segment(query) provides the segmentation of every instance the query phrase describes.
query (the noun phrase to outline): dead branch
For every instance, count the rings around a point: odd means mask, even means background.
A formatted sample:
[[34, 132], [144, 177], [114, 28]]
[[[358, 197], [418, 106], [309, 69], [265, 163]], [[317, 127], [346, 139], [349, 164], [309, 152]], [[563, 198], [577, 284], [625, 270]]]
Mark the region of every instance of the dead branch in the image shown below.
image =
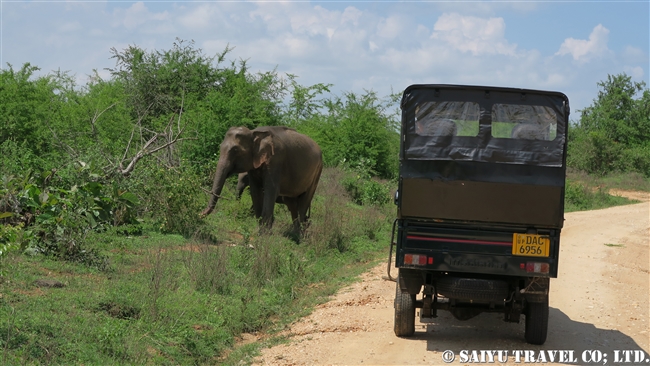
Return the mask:
[[49, 121], [45, 121], [54, 138], [57, 141], [58, 145], [64, 148], [72, 158], [76, 158], [78, 157], [78, 153], [70, 146], [62, 141], [57, 135], [54, 129], [50, 126]]
[[[131, 137], [121, 161], [119, 163], [117, 168], [119, 173], [127, 178], [133, 171], [137, 162], [147, 155], [151, 155], [165, 148], [169, 148], [179, 142], [186, 140], [194, 140], [197, 138], [183, 138], [181, 137], [188, 124], [187, 122], [181, 126], [181, 121], [183, 105], [182, 103], [177, 118], [178, 132], [174, 135], [174, 126], [175, 116], [171, 117], [167, 125], [162, 132], [157, 132], [143, 144], [143, 146], [131, 159], [124, 168], [124, 164], [127, 159], [126, 157], [130, 148], [136, 127], [140, 129], [140, 133], [141, 141], [144, 141], [143, 130], [153, 133], [141, 125], [142, 118], [139, 118], [137, 123], [132, 132]], [[157, 146], [156, 143], [161, 137], [165, 139], [165, 142]], [[169, 162], [171, 163], [172, 160], [170, 155]]]
[[100, 112], [96, 110], [94, 115], [90, 122], [91, 126], [91, 130], [92, 136], [96, 138], [96, 129], [95, 125], [100, 116], [108, 110], [116, 105], [116, 103], [114, 103], [109, 106]]

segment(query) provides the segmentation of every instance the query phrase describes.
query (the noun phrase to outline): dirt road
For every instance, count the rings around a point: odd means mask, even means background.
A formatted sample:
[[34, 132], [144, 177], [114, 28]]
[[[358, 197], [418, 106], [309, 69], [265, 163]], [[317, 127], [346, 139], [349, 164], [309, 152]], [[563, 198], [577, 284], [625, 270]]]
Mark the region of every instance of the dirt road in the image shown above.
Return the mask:
[[309, 316], [292, 325], [288, 332], [292, 342], [262, 350], [262, 356], [256, 359], [257, 365], [414, 365], [443, 365], [442, 354], [445, 350], [452, 350], [457, 357], [451, 364], [470, 364], [481, 359], [469, 359], [474, 362], [460, 362], [460, 351], [467, 350], [470, 357], [472, 351], [489, 350], [504, 350], [509, 352], [509, 361], [490, 363], [512, 365], [526, 364], [524, 356], [519, 360], [512, 357], [515, 350], [532, 350], [535, 358], [539, 359], [541, 350], [573, 350], [572, 357], [561, 364], [587, 364], [584, 355], [598, 358], [598, 352], [602, 353], [604, 359], [592, 364], [602, 364], [605, 358], [608, 364], [635, 364], [633, 352], [629, 363], [615, 363], [614, 350], [645, 350], [641, 364], [650, 364], [649, 331], [649, 275], [650, 205], [647, 195], [641, 197], [647, 202], [594, 211], [567, 213], [561, 240], [560, 269], [558, 278], [551, 281], [549, 329], [547, 342], [542, 346], [532, 346], [524, 342], [524, 316], [519, 324], [502, 322], [502, 315], [485, 313], [467, 321], [457, 321], [448, 312], [440, 311], [437, 323], [425, 325], [416, 322], [416, 335], [410, 338], [397, 338], [393, 332], [393, 304], [395, 283], [382, 279], [386, 271], [386, 264], [381, 264], [363, 276], [361, 281], [341, 291], [329, 302], [320, 306]]

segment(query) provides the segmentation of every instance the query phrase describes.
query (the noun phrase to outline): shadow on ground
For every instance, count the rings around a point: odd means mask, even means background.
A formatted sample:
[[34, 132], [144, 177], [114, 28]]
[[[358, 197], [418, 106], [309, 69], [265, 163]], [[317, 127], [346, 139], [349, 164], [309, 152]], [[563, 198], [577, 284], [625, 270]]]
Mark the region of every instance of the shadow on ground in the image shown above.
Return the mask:
[[[503, 314], [485, 313], [466, 321], [459, 321], [452, 317], [450, 313], [441, 310], [435, 323], [424, 325], [420, 324], [416, 325], [416, 334], [408, 339], [427, 340], [427, 350], [441, 352], [451, 349], [457, 356], [456, 363], [460, 362], [458, 356], [461, 350], [468, 350], [470, 354], [474, 350], [507, 350], [511, 361], [514, 350], [533, 350], [537, 358], [540, 350], [564, 350], [573, 351], [574, 362], [563, 362], [567, 364], [585, 364], [583, 353], [588, 357], [592, 350], [600, 351], [609, 364], [614, 363], [614, 350], [642, 350], [641, 346], [634, 341], [631, 337], [618, 330], [604, 329], [598, 328], [592, 324], [579, 322], [571, 319], [559, 309], [549, 308], [549, 329], [546, 343], [542, 346], [527, 344], [524, 339], [525, 323], [525, 316], [521, 317], [520, 323], [507, 323], [502, 320]], [[650, 359], [650, 350], [645, 349], [645, 357]], [[524, 363], [523, 356], [519, 363]], [[601, 360], [598, 364], [604, 364]]]

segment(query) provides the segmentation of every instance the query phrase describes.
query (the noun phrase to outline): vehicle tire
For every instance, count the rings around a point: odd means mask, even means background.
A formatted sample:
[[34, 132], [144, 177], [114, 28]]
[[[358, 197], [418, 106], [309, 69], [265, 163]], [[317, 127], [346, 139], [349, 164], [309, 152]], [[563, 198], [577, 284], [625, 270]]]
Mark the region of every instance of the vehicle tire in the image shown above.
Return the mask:
[[548, 321], [549, 311], [548, 298], [547, 296], [544, 302], [528, 302], [526, 306], [525, 318], [525, 341], [530, 344], [541, 345], [545, 343], [547, 337]]
[[399, 276], [398, 276], [396, 287], [396, 294], [394, 304], [395, 311], [394, 324], [394, 332], [397, 337], [408, 337], [413, 335], [415, 331], [415, 307], [416, 295], [401, 292]]
[[443, 296], [450, 299], [481, 301], [491, 302], [490, 301], [498, 302], [503, 301], [509, 296], [509, 287], [507, 282], [498, 280], [493, 280], [469, 278], [447, 277], [442, 277], [437, 280], [436, 287], [438, 293]]

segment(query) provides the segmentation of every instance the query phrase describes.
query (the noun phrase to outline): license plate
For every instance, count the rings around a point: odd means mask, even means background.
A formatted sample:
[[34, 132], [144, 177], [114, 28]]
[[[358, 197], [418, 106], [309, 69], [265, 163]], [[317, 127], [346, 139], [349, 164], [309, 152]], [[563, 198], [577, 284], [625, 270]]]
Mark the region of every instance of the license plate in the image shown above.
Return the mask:
[[534, 234], [525, 234], [515, 233], [513, 236], [512, 254], [519, 256], [547, 257], [549, 256], [550, 240], [547, 236], [545, 236]]

